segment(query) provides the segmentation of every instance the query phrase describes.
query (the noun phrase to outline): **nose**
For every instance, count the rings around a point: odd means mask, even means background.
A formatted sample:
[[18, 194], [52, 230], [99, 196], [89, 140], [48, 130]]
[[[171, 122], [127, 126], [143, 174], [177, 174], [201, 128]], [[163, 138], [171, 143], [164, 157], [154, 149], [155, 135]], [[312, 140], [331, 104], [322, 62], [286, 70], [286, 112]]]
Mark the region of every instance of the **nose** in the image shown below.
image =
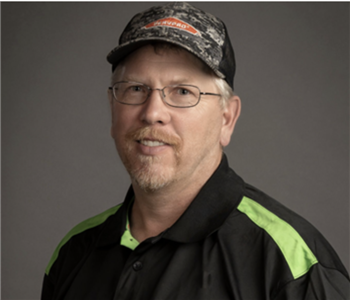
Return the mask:
[[143, 106], [141, 116], [141, 121], [151, 125], [159, 123], [160, 124], [165, 124], [169, 122], [170, 120], [170, 115], [169, 108], [165, 102], [163, 100], [162, 95], [163, 91], [160, 89], [152, 89], [149, 96], [147, 100]]

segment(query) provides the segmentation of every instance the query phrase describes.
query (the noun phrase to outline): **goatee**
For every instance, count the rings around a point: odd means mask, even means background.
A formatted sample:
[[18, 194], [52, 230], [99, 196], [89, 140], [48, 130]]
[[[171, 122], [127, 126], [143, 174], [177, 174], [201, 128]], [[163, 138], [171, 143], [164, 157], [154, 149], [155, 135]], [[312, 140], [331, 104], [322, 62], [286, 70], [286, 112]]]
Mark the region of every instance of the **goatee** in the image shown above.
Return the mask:
[[[140, 188], [146, 192], [153, 192], [162, 188], [168, 185], [172, 182], [176, 181], [175, 176], [175, 167], [180, 164], [181, 142], [180, 138], [159, 129], [148, 127], [144, 127], [132, 131], [126, 134], [124, 142], [124, 149], [118, 149], [121, 158], [130, 176], [132, 181], [136, 183]], [[173, 148], [175, 161], [175, 165], [167, 166], [169, 162], [162, 162], [162, 157], [150, 155], [138, 154], [133, 154], [134, 144], [136, 141], [140, 141], [147, 138], [159, 141], [171, 146]]]

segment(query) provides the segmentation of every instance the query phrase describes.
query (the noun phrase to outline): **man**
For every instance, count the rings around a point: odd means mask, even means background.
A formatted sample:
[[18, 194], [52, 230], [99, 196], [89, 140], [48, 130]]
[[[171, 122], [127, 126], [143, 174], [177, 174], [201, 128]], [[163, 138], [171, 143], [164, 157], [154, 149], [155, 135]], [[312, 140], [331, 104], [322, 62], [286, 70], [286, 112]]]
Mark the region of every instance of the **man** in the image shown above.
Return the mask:
[[122, 161], [130, 175], [132, 184], [123, 203], [76, 226], [59, 244], [46, 270], [41, 299], [240, 299], [246, 300], [275, 299], [348, 299], [349, 277], [346, 270], [329, 244], [309, 223], [260, 191], [244, 182], [229, 166], [222, 149], [228, 145], [240, 112], [240, 100], [233, 92], [235, 65], [233, 50], [224, 24], [218, 19], [184, 2], [152, 8], [135, 16], [123, 32], [119, 44], [108, 56], [113, 72], [108, 94], [112, 113], [111, 133]]

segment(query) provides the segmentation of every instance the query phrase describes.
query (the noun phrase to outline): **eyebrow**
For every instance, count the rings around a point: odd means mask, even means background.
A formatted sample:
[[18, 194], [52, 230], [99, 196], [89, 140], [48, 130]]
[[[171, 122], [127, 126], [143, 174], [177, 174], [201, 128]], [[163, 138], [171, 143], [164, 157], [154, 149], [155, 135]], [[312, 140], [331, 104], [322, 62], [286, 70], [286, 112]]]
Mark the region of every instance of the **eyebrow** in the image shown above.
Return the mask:
[[191, 84], [194, 82], [188, 78], [184, 77], [179, 77], [181, 78], [176, 78], [174, 81], [173, 79], [171, 84]]

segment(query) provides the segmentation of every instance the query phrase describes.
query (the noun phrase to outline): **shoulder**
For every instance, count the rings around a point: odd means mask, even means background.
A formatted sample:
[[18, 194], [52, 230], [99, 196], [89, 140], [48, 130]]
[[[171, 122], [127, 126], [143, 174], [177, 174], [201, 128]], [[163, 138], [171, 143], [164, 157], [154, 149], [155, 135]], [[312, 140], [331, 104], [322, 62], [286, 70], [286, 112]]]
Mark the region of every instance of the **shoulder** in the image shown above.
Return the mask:
[[[60, 242], [56, 248], [49, 262], [45, 271], [46, 275], [49, 275], [51, 269], [54, 264], [57, 260], [61, 253], [63, 248], [73, 248], [78, 252], [77, 256], [81, 255], [82, 252], [86, 251], [89, 246], [98, 236], [100, 232], [103, 225], [110, 216], [114, 215], [118, 211], [122, 204], [120, 204], [101, 213], [83, 221], [78, 224], [69, 231]], [[73, 243], [78, 245], [79, 243], [79, 247], [68, 247], [68, 245]]]
[[243, 197], [237, 208], [240, 213], [246, 216], [251, 224], [261, 230], [270, 237], [271, 242], [275, 244], [282, 254], [290, 270], [294, 279], [297, 279], [308, 273], [311, 268], [316, 265], [320, 265], [326, 269], [337, 270], [348, 278], [347, 272], [333, 248], [319, 231], [315, 227], [302, 217], [289, 209], [274, 199], [252, 186], [246, 185], [245, 192]]

